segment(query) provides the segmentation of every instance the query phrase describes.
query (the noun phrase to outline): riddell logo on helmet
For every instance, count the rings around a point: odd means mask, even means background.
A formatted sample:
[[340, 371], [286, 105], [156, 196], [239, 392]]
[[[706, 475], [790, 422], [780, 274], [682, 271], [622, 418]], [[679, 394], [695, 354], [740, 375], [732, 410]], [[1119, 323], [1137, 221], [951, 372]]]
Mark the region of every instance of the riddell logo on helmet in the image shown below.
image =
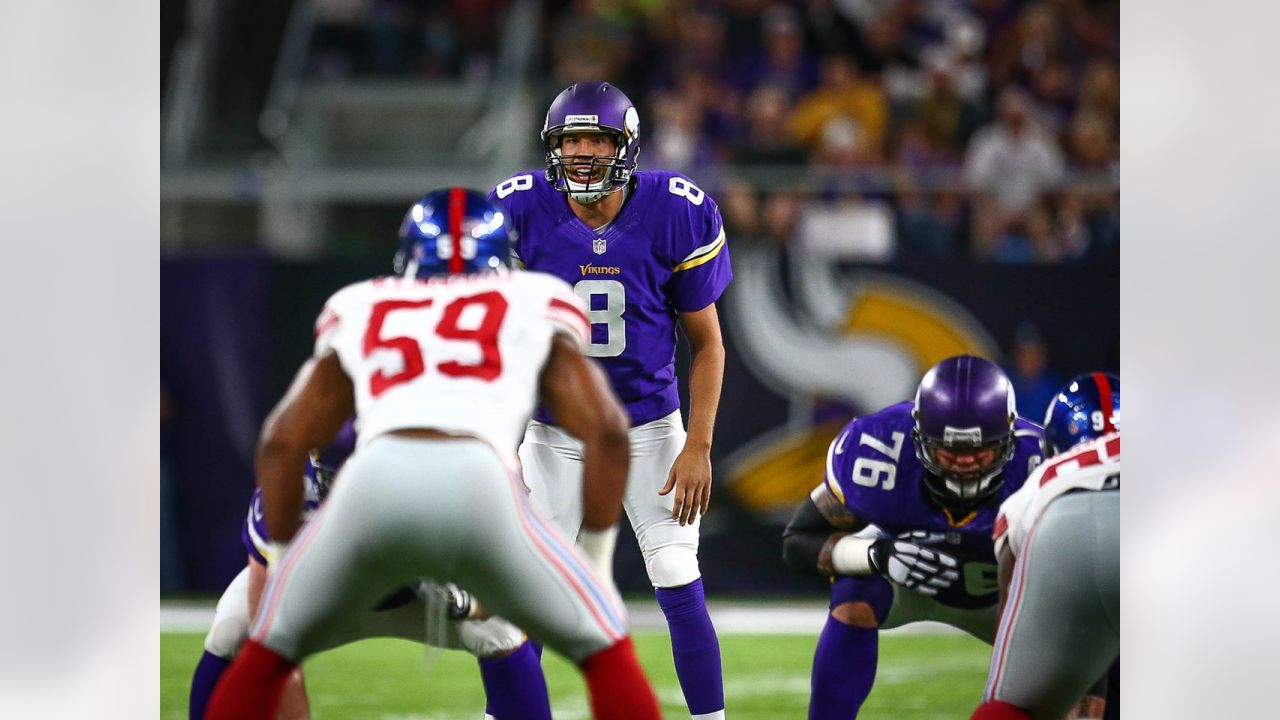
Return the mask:
[[565, 115], [565, 125], [579, 125], [583, 124], [590, 125], [599, 125], [598, 115]]
[[582, 275], [621, 275], [621, 268], [613, 266], [597, 266], [589, 263], [578, 266]]

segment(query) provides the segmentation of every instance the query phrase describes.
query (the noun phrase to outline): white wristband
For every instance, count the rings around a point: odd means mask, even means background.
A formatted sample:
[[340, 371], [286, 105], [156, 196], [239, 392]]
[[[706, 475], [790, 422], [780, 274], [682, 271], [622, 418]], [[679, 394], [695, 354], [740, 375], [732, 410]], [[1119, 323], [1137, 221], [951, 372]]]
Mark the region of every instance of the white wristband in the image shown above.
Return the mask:
[[875, 538], [864, 538], [851, 535], [842, 538], [833, 546], [832, 557], [832, 567], [838, 575], [865, 575], [874, 572], [870, 566], [869, 553], [870, 546], [875, 542]]
[[618, 527], [615, 525], [609, 528], [601, 530], [593, 530], [584, 527], [580, 530], [577, 541], [577, 545], [589, 561], [594, 571], [600, 579], [611, 586], [613, 582], [612, 571], [612, 565]]

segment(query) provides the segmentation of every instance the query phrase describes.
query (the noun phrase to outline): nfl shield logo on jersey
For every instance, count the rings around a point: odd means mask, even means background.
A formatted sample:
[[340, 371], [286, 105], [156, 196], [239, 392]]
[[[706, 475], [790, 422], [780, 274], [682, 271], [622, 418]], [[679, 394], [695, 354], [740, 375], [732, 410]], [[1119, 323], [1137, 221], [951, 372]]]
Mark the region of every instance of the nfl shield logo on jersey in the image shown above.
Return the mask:
[[606, 251], [606, 242], [604, 238], [598, 237], [593, 241], [593, 250], [595, 254], [600, 255], [604, 254]]

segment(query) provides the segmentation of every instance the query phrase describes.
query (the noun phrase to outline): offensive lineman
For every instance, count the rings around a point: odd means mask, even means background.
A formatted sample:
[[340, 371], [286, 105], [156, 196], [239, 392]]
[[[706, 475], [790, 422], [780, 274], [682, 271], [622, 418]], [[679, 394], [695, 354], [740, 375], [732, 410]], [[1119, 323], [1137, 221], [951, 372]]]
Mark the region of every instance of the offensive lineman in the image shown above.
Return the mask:
[[[581, 354], [589, 331], [582, 304], [561, 281], [538, 273], [508, 272], [509, 239], [502, 213], [478, 193], [455, 187], [428, 194], [410, 209], [401, 230], [400, 277], [374, 279], [348, 286], [331, 297], [316, 323], [316, 350], [264, 424], [256, 463], [268, 527], [274, 538], [293, 538], [268, 586], [250, 637], [215, 691], [207, 715], [212, 720], [272, 719], [285, 680], [302, 659], [317, 651], [326, 631], [416, 576], [451, 580], [476, 591], [485, 604], [576, 662], [585, 674], [594, 716], [607, 719], [657, 720], [658, 703], [634, 655], [619, 597], [594, 571], [605, 558], [584, 559], [529, 503], [516, 471], [515, 447], [538, 397], [585, 443], [585, 526], [600, 533], [617, 523], [629, 450], [624, 414], [597, 370]], [[296, 538], [303, 498], [298, 478], [307, 448], [326, 444], [353, 410], [359, 419], [359, 441], [330, 497]]]
[[[420, 580], [388, 595], [368, 612], [356, 614], [331, 633], [327, 641], [329, 648], [371, 637], [395, 637], [424, 643], [424, 618], [444, 603], [450, 620], [442, 637], [430, 638], [451, 648], [466, 649], [478, 658], [487, 698], [486, 715], [496, 718], [550, 718], [547, 691], [536, 652], [521, 631], [500, 618], [466, 619], [473, 602], [467, 592]], [[248, 557], [247, 565], [229, 584], [218, 601], [213, 622], [205, 640], [205, 648], [193, 675], [188, 712], [191, 720], [202, 720], [213, 688], [248, 636], [251, 619], [256, 615], [268, 574], [276, 563], [262, 508], [261, 491], [255, 488], [240, 536]], [[305, 470], [304, 524], [321, 504], [335, 475], [354, 448], [356, 434], [351, 421], [347, 421], [332, 444], [312, 453]], [[300, 667], [287, 681], [279, 711], [280, 720], [304, 720], [311, 715]]]
[[[640, 119], [632, 102], [617, 88], [604, 82], [582, 82], [564, 89], [550, 105], [541, 135], [546, 154], [546, 168], [511, 177], [494, 188], [489, 198], [502, 205], [517, 236], [514, 251], [521, 266], [554, 275], [569, 283], [588, 306], [591, 332], [588, 354], [600, 364], [629, 414], [632, 468], [624, 504], [670, 632], [675, 669], [691, 716], [697, 720], [718, 720], [724, 717], [723, 683], [718, 639], [706, 607], [697, 554], [701, 513], [707, 512], [711, 491], [710, 450], [723, 373], [724, 353], [715, 302], [733, 278], [720, 212], [711, 197], [679, 173], [637, 170]], [[519, 455], [532, 496], [566, 535], [611, 554], [615, 536], [590, 534], [582, 526], [581, 488], [583, 469], [582, 445], [563, 427], [563, 420], [543, 406], [528, 427]], [[682, 426], [674, 364], [677, 319], [691, 347], [689, 431]]]
[[1050, 402], [1045, 421], [1046, 461], [1018, 492], [1004, 501], [994, 529], [1002, 598], [1007, 596], [991, 660], [984, 702], [972, 716], [976, 720], [1017, 720], [1025, 718], [1059, 718], [1119, 656], [1119, 536], [1120, 480], [1119, 379], [1101, 372], [1076, 377]]
[[1041, 458], [1040, 427], [1016, 415], [1014, 393], [1008, 379], [993, 362], [964, 354], [945, 359], [926, 372], [913, 400], [850, 421], [829, 447], [825, 477], [793, 517], [784, 534], [784, 559], [797, 571], [833, 577], [830, 612], [815, 651], [808, 718], [812, 720], [847, 720], [855, 717], [875, 682], [879, 631], [922, 620], [945, 622], [991, 644], [996, 626], [997, 583], [991, 533], [999, 503], [1020, 487]]

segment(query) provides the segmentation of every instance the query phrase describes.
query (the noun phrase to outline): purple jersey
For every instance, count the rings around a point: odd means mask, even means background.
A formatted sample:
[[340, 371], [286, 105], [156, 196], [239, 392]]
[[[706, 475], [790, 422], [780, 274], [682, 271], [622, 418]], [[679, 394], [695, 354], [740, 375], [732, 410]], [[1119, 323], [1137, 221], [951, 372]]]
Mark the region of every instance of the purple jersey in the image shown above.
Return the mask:
[[[247, 515], [242, 528], [242, 542], [249, 555], [257, 562], [264, 565], [268, 564], [264, 552], [270, 541], [262, 508], [261, 489], [254, 489]], [[315, 464], [308, 460], [305, 473], [305, 480], [303, 522], [307, 521], [319, 506], [321, 501], [320, 488], [315, 476]]]
[[962, 564], [961, 582], [939, 594], [939, 602], [956, 607], [979, 607], [993, 604], [997, 599], [996, 567], [991, 534], [1001, 503], [1020, 487], [1042, 458], [1040, 444], [1042, 428], [1020, 417], [1015, 420], [1015, 449], [1012, 459], [1004, 466], [1002, 487], [990, 502], [964, 516], [955, 517], [929, 500], [923, 484], [925, 469], [916, 456], [912, 436], [914, 425], [912, 402], [907, 401], [850, 421], [836, 438], [828, 451], [825, 487], [859, 519], [894, 534], [910, 530], [930, 530], [946, 533], [946, 547]]
[[[574, 215], [564, 194], [555, 190], [540, 170], [516, 176], [498, 185], [488, 197], [503, 206], [516, 238], [512, 250], [524, 268], [550, 273], [569, 283], [588, 305], [592, 336], [588, 354], [599, 362], [608, 375], [615, 392], [626, 407], [634, 426], [666, 416], [680, 406], [674, 367], [677, 313], [700, 310], [715, 302], [733, 278], [721, 217], [715, 202], [684, 176], [667, 171], [639, 171], [634, 174], [630, 195], [615, 219], [597, 233]], [[553, 422], [541, 408], [534, 414], [540, 421]]]

